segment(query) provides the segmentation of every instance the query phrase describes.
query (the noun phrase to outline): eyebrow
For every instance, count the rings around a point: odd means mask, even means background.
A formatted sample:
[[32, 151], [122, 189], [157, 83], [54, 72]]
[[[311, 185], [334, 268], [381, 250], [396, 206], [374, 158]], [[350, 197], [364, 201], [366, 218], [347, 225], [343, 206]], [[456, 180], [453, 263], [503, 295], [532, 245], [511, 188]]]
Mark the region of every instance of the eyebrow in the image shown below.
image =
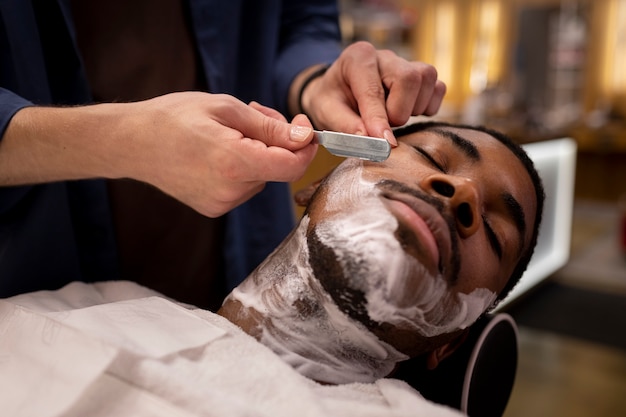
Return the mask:
[[471, 160], [476, 162], [481, 160], [481, 156], [479, 151], [475, 145], [470, 141], [453, 132], [447, 130], [435, 128], [429, 130], [439, 135], [448, 139]]
[[[520, 244], [520, 252], [523, 250], [526, 227], [525, 214], [521, 205], [510, 192], [503, 192], [501, 196], [509, 216], [510, 216], [515, 224]], [[429, 130], [439, 135], [440, 136], [448, 139], [472, 161], [477, 162], [481, 160], [481, 154], [477, 147], [470, 141], [453, 132], [443, 129], [435, 128]]]

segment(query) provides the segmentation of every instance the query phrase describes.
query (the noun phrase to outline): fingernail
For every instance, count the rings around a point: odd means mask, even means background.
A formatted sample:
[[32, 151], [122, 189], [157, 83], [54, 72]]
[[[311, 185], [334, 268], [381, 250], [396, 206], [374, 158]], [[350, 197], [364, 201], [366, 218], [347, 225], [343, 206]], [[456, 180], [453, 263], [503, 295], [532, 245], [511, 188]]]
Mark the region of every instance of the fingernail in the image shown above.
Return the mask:
[[389, 130], [385, 130], [383, 134], [383, 136], [392, 146], [396, 147], [398, 144], [396, 139], [392, 132]]
[[312, 131], [313, 130], [309, 127], [296, 125], [292, 125], [291, 127], [290, 134], [290, 139], [293, 141], [297, 142], [301, 142], [305, 141]]

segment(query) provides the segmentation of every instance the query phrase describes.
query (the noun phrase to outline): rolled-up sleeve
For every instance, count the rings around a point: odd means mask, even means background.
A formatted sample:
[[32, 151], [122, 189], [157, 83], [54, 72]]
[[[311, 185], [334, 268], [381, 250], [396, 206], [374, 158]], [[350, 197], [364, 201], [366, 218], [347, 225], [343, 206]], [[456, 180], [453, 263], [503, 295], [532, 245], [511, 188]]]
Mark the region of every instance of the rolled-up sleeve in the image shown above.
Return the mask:
[[[33, 104], [25, 99], [10, 91], [0, 87], [0, 142], [4, 138], [4, 134], [11, 120], [17, 111], [25, 107], [31, 106]], [[28, 191], [30, 187], [0, 187], [0, 215], [15, 205]]]
[[31, 102], [4, 88], [0, 87], [0, 141], [4, 136], [4, 134], [9, 123], [17, 111], [25, 107], [32, 106]]

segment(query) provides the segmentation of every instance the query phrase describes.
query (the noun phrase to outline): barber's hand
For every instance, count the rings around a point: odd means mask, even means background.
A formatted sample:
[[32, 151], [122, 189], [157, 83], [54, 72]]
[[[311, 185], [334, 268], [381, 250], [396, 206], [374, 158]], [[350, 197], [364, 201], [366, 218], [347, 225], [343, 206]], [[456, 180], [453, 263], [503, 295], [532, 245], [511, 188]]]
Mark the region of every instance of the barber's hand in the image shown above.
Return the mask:
[[446, 91], [445, 83], [437, 79], [437, 73], [434, 67], [425, 63], [408, 61], [387, 50], [376, 50], [370, 43], [358, 42], [347, 47], [324, 75], [312, 81], [305, 90], [302, 99], [302, 109], [311, 119], [317, 128], [337, 130], [349, 133], [363, 133], [378, 137], [383, 137], [396, 144], [389, 127], [405, 124], [411, 115], [434, 115], [438, 111]]
[[277, 112], [256, 104], [247, 105], [231, 96], [192, 92], [170, 94], [140, 102], [103, 104], [65, 108], [28, 107], [16, 112], [0, 145], [0, 185], [20, 185], [54, 181], [100, 177], [111, 178], [131, 178], [152, 184], [203, 214], [212, 217], [221, 215], [258, 193], [267, 181], [294, 181], [302, 176], [315, 155], [318, 146], [310, 143], [313, 137], [310, 123], [304, 115], [297, 116], [290, 125]]
[[147, 145], [152, 156], [147, 160], [152, 162], [135, 175], [179, 199], [207, 216], [217, 216], [225, 213], [260, 192], [268, 181], [293, 181], [300, 178], [314, 157], [317, 146], [309, 144], [313, 137], [310, 123], [304, 115], [297, 116], [291, 125], [277, 112], [256, 104], [247, 105], [230, 96], [199, 93], [181, 93], [161, 97], [146, 103], [153, 112], [151, 121], [153, 137], [158, 146]]

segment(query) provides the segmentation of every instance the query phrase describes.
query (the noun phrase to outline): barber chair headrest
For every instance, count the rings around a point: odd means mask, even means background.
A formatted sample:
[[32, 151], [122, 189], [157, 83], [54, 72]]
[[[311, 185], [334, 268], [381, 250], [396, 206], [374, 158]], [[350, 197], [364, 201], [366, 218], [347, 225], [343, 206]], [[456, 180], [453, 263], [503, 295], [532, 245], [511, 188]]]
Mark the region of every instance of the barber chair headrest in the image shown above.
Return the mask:
[[431, 371], [426, 369], [423, 358], [416, 358], [402, 363], [393, 377], [404, 380], [420, 392], [426, 399], [458, 409], [470, 416], [491, 417], [500, 417], [504, 412], [512, 390], [516, 373], [518, 356], [517, 327], [512, 317], [504, 313], [499, 313], [494, 315], [485, 315], [472, 326], [466, 339], [453, 355], [441, 362], [437, 368]]

